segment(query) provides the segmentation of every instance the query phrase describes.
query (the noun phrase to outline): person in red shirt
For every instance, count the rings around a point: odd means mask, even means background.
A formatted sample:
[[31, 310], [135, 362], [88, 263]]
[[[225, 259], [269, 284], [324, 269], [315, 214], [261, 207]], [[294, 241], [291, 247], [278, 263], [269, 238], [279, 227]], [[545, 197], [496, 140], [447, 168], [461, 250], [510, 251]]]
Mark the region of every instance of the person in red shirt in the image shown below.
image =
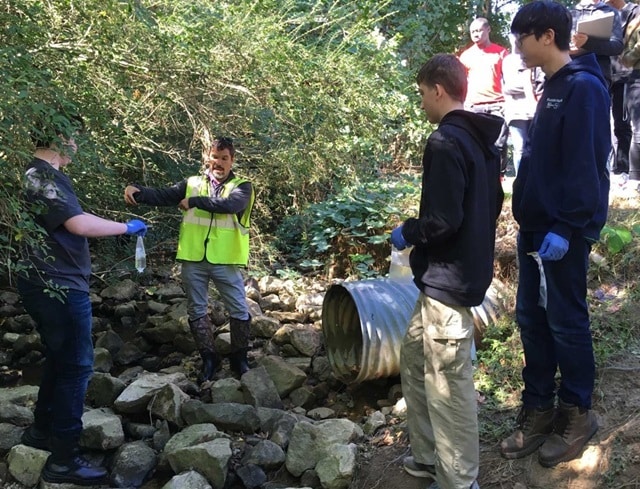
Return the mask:
[[[465, 102], [465, 109], [478, 113], [494, 114], [504, 118], [504, 97], [502, 91], [502, 65], [504, 57], [509, 53], [506, 48], [491, 42], [490, 35], [491, 29], [487, 18], [478, 17], [470, 24], [470, 34], [473, 45], [462, 52], [458, 57], [467, 70], [468, 84], [468, 90]], [[506, 171], [507, 163], [507, 148], [508, 128], [505, 122], [495, 144], [501, 155], [501, 172], [503, 176]]]

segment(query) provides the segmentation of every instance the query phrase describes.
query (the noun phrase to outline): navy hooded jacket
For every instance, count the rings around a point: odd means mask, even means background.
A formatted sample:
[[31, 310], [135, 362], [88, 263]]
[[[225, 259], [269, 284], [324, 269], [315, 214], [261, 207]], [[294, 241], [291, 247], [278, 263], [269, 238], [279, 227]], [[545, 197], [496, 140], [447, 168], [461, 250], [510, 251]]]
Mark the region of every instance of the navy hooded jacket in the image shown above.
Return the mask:
[[520, 232], [553, 232], [569, 240], [576, 235], [597, 241], [607, 217], [609, 185], [607, 162], [611, 146], [610, 119], [610, 101], [605, 81], [594, 55], [589, 54], [574, 59], [551, 76], [547, 81], [530, 129], [528, 141], [525, 145], [519, 171], [513, 186], [513, 214], [520, 226]]
[[437, 130], [430, 135], [424, 150], [421, 200], [418, 218], [410, 218], [404, 224], [402, 233], [407, 242], [414, 245], [409, 259], [415, 283], [424, 294], [446, 304], [467, 307], [472, 307], [481, 303], [493, 277], [493, 265], [496, 222], [502, 206], [503, 194], [500, 178], [500, 158], [495, 144], [504, 120], [493, 115], [454, 110], [444, 116]]

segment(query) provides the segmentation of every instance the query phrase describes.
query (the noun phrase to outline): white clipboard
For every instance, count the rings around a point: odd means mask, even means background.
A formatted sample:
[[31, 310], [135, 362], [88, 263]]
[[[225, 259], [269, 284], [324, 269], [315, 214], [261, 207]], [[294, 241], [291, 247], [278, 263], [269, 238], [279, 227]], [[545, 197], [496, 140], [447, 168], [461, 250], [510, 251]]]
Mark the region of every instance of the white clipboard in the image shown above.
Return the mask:
[[578, 21], [576, 27], [576, 32], [586, 34], [591, 37], [604, 39], [608, 39], [611, 37], [615, 12], [608, 12], [596, 17]]

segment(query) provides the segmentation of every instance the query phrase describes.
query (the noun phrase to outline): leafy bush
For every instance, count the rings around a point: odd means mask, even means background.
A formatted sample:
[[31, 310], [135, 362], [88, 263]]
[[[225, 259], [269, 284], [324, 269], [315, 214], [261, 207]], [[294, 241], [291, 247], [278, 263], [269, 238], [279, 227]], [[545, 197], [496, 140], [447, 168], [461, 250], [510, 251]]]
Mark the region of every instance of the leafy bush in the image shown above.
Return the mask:
[[343, 187], [325, 201], [310, 205], [299, 214], [286, 219], [277, 231], [279, 250], [291, 260], [293, 265], [303, 269], [324, 268], [329, 276], [353, 275], [357, 277], [375, 276], [385, 272], [390, 251], [389, 233], [397, 223], [417, 214], [419, 202], [420, 180], [416, 175], [401, 174], [393, 177], [384, 175], [376, 179]]
[[[134, 215], [122, 202], [122, 188], [131, 181], [154, 186], [169, 184], [200, 170], [200, 141], [206, 133], [232, 135], [238, 146], [237, 172], [255, 182], [258, 194], [254, 217], [257, 241], [266, 245], [255, 251], [268, 252], [267, 238], [283, 220], [357, 180], [376, 177], [378, 171], [411, 169], [418, 163], [427, 126], [418, 107], [414, 78], [416, 69], [434, 52], [456, 52], [467, 39], [467, 23], [487, 2], [468, 0], [430, 5], [412, 0], [329, 2], [303, 0], [215, 2], [200, 0], [161, 0], [154, 2], [107, 0], [63, 0], [52, 2], [13, 0], [0, 7], [0, 90], [0, 159], [5, 167], [6, 182], [19, 182], [22, 169], [32, 152], [28, 133], [35, 119], [55, 117], [54, 108], [71, 102], [81, 108], [90, 133], [69, 171], [86, 211], [124, 221]], [[7, 192], [17, 205], [9, 204], [0, 219], [7, 234], [0, 257], [11, 269], [17, 215], [10, 210], [21, 206], [15, 184]], [[154, 224], [149, 246], [175, 235], [177, 219], [166, 219], [166, 211], [145, 210], [141, 217]], [[354, 257], [366, 269], [377, 266], [356, 250]]]

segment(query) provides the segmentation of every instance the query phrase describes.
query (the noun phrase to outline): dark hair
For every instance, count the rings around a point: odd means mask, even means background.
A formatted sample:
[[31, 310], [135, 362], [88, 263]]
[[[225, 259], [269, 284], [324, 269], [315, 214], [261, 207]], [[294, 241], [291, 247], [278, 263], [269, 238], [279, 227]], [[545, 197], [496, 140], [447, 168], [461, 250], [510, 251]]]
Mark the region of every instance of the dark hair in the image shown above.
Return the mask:
[[464, 66], [457, 57], [451, 54], [436, 54], [422, 66], [416, 77], [417, 85], [422, 84], [433, 87], [437, 84], [442, 86], [452, 99], [462, 102], [465, 100], [467, 91], [467, 74]]
[[533, 33], [538, 40], [549, 28], [555, 32], [555, 43], [558, 48], [563, 51], [567, 51], [569, 48], [572, 25], [572, 19], [570, 11], [564, 6], [556, 2], [545, 0], [538, 0], [527, 4], [520, 8], [513, 19], [511, 26], [511, 33], [516, 34], [526, 34]]
[[75, 107], [69, 106], [48, 111], [40, 116], [35, 122], [30, 132], [30, 136], [33, 143], [36, 148], [49, 148], [60, 143], [61, 139], [71, 139], [76, 133], [84, 131], [85, 126], [84, 121]]
[[214, 149], [221, 150], [228, 149], [232, 159], [235, 155], [235, 149], [233, 139], [229, 137], [218, 137], [212, 141], [210, 149]]

